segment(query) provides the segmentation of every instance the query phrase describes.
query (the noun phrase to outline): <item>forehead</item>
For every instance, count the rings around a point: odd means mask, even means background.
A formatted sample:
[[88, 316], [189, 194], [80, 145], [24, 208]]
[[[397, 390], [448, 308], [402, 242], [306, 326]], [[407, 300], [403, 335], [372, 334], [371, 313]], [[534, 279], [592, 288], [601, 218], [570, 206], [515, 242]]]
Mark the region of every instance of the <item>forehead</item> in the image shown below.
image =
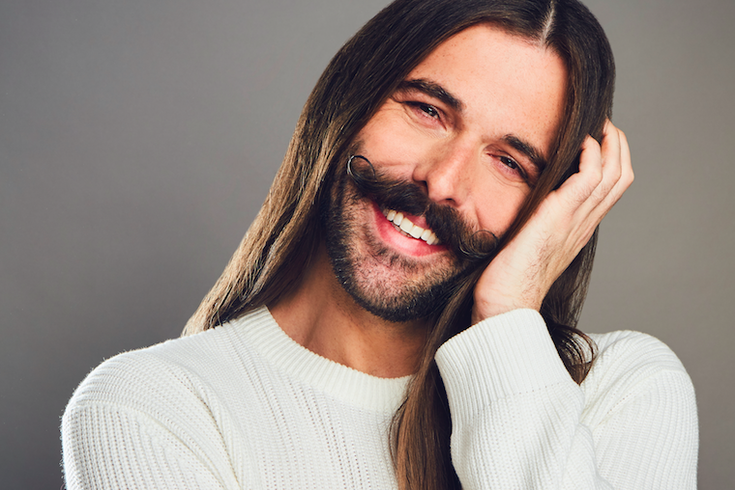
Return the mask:
[[520, 36], [511, 34], [491, 24], [480, 24], [461, 31], [440, 44], [407, 76], [407, 80], [425, 80], [437, 83], [460, 102], [460, 109], [466, 122], [479, 124], [491, 136], [501, 133], [508, 134], [517, 134], [531, 141], [546, 153], [555, 138], [563, 115], [566, 97], [567, 71], [562, 59], [551, 49]]

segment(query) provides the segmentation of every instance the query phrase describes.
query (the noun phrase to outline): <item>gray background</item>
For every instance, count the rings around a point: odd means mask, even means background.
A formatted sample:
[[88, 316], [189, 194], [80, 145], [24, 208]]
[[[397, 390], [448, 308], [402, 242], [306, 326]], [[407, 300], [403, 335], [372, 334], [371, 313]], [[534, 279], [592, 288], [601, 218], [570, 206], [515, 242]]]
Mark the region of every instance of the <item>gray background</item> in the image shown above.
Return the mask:
[[[301, 107], [322, 69], [339, 46], [387, 1], [383, 0], [240, 1], [144, 0], [3, 0], [0, 4], [0, 454], [0, 480], [6, 489], [60, 488], [59, 417], [76, 384], [100, 361], [121, 351], [176, 337], [199, 301], [218, 276], [259, 207], [280, 162]], [[701, 433], [700, 488], [713, 489], [735, 488], [734, 372], [735, 250], [733, 146], [735, 133], [735, 29], [735, 3], [731, 0], [590, 0], [588, 4], [609, 33], [619, 69], [614, 120], [630, 137], [637, 179], [634, 185], [603, 224], [598, 257], [582, 328], [595, 332], [622, 329], [644, 330], [662, 339], [676, 351], [693, 377], [699, 403]]]

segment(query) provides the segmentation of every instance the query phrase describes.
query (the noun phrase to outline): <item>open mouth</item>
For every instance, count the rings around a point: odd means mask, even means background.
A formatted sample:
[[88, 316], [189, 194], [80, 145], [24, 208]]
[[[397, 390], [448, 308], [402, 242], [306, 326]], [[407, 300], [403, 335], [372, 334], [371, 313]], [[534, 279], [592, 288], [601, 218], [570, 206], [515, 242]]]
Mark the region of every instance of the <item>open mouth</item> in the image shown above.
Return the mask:
[[430, 245], [438, 245], [441, 243], [432, 230], [423, 228], [417, 225], [412, 222], [400, 212], [388, 209], [383, 209], [382, 211], [387, 220], [393, 223], [395, 227], [406, 235], [416, 239], [422, 240]]

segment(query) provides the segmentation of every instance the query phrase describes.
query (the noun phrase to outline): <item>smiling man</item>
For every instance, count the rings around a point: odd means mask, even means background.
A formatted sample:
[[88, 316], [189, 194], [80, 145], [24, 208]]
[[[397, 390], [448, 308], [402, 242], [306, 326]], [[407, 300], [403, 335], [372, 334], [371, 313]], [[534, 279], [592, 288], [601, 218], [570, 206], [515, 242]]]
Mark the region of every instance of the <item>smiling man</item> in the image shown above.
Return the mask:
[[696, 487], [697, 425], [692, 384], [676, 356], [657, 340], [632, 331], [588, 336], [575, 328], [589, 278], [598, 224], [634, 179], [626, 137], [609, 121], [614, 70], [608, 44], [596, 20], [575, 0], [519, 1], [398, 0], [370, 21], [332, 60], [307, 102], [285, 159], [262, 209], [223, 275], [187, 325], [187, 337], [107, 360], [80, 385], [63, 416], [64, 462], [68, 488], [386, 488], [419, 489], [478, 488], [672, 489]]

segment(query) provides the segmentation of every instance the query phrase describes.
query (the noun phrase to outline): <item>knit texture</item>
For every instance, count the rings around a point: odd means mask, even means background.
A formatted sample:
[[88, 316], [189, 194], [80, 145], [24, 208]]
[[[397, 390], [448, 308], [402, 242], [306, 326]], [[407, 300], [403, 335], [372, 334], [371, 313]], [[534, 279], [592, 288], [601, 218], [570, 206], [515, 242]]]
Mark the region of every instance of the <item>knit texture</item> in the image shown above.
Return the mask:
[[[297, 344], [282, 331], [265, 307], [226, 325], [192, 336], [121, 354], [104, 362], [89, 375], [76, 390], [62, 418], [63, 457], [67, 489], [388, 489], [397, 487], [389, 449], [389, 424], [403, 397], [409, 378], [389, 379], [376, 378], [322, 358]], [[696, 487], [697, 427], [694, 393], [689, 378], [675, 355], [661, 342], [641, 333], [623, 332], [593, 336], [601, 351], [591, 373], [580, 387], [571, 380], [558, 357], [539, 314], [530, 310], [519, 310], [483, 321], [447, 342], [439, 351], [436, 359], [447, 388], [453, 421], [452, 458], [464, 488], [533, 489], [687, 489]]]

